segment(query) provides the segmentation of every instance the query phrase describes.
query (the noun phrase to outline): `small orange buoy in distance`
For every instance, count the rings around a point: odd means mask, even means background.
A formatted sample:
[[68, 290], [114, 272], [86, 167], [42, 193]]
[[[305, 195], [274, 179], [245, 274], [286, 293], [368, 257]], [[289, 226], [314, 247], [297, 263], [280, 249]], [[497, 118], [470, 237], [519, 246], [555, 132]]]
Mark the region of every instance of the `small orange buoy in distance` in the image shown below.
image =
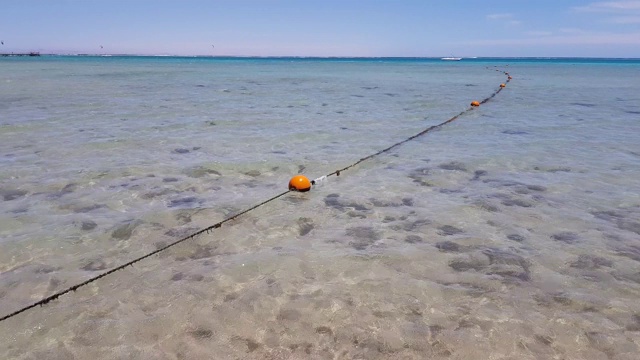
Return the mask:
[[289, 185], [289, 190], [303, 192], [309, 191], [311, 187], [311, 183], [309, 179], [303, 175], [299, 175], [301, 174], [295, 176], [290, 180]]
[[513, 78], [510, 76], [508, 76], [508, 80], [511, 80]]
[[500, 84], [501, 89], [502, 88], [506, 87], [506, 84], [502, 83], [503, 84]]
[[479, 101], [472, 101], [471, 104], [471, 106], [476, 107], [480, 106], [480, 105]]

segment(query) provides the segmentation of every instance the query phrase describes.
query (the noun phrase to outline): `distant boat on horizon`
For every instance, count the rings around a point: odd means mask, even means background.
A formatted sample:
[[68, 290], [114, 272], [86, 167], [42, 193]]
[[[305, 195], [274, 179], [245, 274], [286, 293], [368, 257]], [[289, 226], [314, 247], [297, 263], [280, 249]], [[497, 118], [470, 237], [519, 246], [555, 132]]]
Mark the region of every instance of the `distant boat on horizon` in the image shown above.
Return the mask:
[[460, 57], [444, 57], [442, 58], [441, 59], [441, 60], [448, 61], [459, 61], [463, 59]]

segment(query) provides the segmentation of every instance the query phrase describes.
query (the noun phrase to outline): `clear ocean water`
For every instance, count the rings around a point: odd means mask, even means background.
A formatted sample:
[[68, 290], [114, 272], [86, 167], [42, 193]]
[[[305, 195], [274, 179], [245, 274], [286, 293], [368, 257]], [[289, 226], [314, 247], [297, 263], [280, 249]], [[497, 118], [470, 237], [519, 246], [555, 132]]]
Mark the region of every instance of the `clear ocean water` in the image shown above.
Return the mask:
[[507, 70], [514, 79], [493, 99], [447, 125], [334, 176], [306, 193], [289, 193], [210, 232], [187, 241], [52, 301], [0, 322], [0, 359], [637, 359], [640, 342], [640, 60], [572, 59], [465, 59], [456, 63], [434, 59], [296, 59], [43, 56], [38, 58], [0, 58], [0, 317], [222, 220], [286, 190], [289, 179], [298, 172], [314, 178], [344, 167], [455, 115], [497, 90]]

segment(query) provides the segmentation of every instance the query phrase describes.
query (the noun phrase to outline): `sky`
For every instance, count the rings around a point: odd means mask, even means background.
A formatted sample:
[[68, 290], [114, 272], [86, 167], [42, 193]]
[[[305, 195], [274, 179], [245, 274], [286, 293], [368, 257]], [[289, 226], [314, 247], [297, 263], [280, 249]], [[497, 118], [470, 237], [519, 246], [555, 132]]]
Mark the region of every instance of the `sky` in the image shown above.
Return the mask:
[[448, 56], [471, 57], [640, 57], [640, 0], [601, 1], [553, 0], [309, 0], [0, 0], [0, 53], [23, 52], [59, 53], [239, 56], [324, 56], [405, 57], [439, 57]]

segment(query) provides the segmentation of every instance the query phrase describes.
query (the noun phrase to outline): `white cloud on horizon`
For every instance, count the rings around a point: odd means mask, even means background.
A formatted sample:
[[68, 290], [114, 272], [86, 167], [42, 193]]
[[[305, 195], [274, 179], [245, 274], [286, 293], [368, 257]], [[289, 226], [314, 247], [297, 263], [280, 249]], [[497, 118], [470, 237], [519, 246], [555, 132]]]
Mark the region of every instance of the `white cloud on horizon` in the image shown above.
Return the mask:
[[588, 32], [582, 29], [576, 28], [560, 28], [559, 31], [566, 34], [588, 34]]
[[572, 10], [578, 12], [600, 14], [604, 17], [600, 20], [605, 23], [625, 25], [632, 24], [640, 24], [640, 0], [628, 0], [626, 1], [616, 1], [594, 2], [585, 6], [573, 7]]
[[498, 13], [496, 14], [490, 14], [486, 15], [486, 18], [490, 20], [498, 20], [513, 19], [513, 14], [507, 13]]
[[636, 10], [640, 12], [640, 1], [636, 0], [629, 0], [625, 1], [616, 1], [594, 2], [587, 5], [583, 6], [574, 7], [573, 10], [587, 12], [615, 12], [617, 13]]
[[640, 24], [640, 15], [638, 16], [621, 16], [609, 18], [607, 22], [617, 24]]
[[522, 24], [522, 21], [519, 20], [515, 18], [513, 14], [509, 13], [497, 13], [493, 14], [490, 14], [486, 15], [486, 19], [490, 21], [499, 21], [504, 23], [505, 25], [510, 26], [517, 26]]

